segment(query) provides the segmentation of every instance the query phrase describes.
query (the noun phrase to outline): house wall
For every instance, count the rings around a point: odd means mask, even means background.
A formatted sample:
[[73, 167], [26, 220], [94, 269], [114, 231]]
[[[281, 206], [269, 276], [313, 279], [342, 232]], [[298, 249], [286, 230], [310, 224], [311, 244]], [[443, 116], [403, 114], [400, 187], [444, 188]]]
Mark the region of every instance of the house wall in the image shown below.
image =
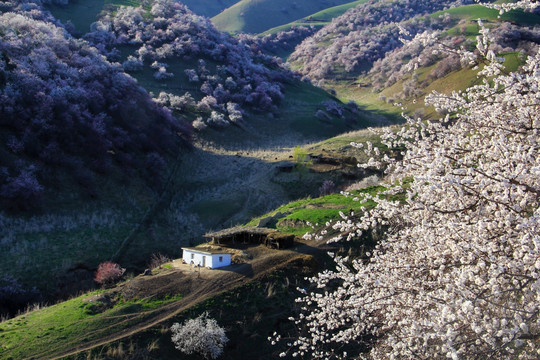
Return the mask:
[[[188, 250], [183, 250], [182, 258], [185, 263], [190, 264], [194, 264], [199, 266], [203, 266], [211, 268], [215, 268], [230, 265], [231, 263], [231, 254], [204, 254]], [[220, 257], [223, 259], [220, 262]]]
[[[210, 259], [211, 263], [210, 265], [206, 265], [209, 266], [213, 268], [216, 268], [230, 265], [231, 263], [231, 255], [229, 254], [214, 254], [210, 256], [211, 260]], [[221, 257], [221, 262], [220, 260]]]
[[198, 266], [202, 266], [203, 262], [203, 258], [204, 254], [196, 253], [197, 252], [192, 252], [188, 250], [183, 250], [183, 261], [188, 264], [194, 264]]

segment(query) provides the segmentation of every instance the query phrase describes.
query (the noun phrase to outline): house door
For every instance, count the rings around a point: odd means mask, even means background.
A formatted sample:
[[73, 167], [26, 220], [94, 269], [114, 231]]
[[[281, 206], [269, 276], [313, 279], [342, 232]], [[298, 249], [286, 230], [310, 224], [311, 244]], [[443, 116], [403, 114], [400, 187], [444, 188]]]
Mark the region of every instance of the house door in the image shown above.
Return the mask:
[[205, 267], [206, 265], [206, 256], [202, 256], [202, 265], [200, 266]]

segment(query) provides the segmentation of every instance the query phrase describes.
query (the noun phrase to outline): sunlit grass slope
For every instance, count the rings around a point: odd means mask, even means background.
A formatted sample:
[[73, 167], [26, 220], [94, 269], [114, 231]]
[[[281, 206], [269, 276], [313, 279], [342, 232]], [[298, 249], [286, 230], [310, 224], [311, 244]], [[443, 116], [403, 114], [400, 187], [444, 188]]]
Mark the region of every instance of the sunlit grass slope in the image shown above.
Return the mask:
[[321, 27], [330, 23], [332, 19], [336, 18], [346, 12], [347, 10], [367, 1], [369, 0], [360, 0], [328, 8], [310, 15], [294, 21], [287, 24], [281, 25], [268, 30], [259, 35], [264, 35], [276, 33], [280, 31], [289, 31], [292, 27], [303, 26], [310, 26]]
[[328, 8], [350, 2], [347, 0], [299, 0], [292, 2], [289, 0], [241, 0], [233, 6], [227, 9], [218, 15], [212, 18], [212, 22], [222, 31], [255, 33], [260, 33], [277, 26], [282, 25]]

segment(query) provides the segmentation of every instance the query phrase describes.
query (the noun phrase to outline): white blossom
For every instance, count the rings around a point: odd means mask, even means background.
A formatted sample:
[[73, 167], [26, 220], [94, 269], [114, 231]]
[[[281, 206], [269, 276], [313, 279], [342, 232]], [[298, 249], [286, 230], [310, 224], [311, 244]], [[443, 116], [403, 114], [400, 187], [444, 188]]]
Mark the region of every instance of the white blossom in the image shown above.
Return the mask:
[[229, 341], [224, 330], [217, 324], [216, 320], [208, 317], [208, 313], [204, 313], [197, 318], [188, 320], [182, 325], [178, 323], [173, 324], [171, 328], [172, 336], [172, 341], [177, 349], [187, 354], [197, 353], [201, 355], [206, 359], [217, 359], [223, 352], [223, 347]]
[[[439, 121], [424, 122], [408, 118], [408, 125], [397, 132], [388, 131], [382, 139], [387, 147], [406, 146], [403, 160], [389, 165], [389, 179], [413, 178], [408, 188], [397, 186], [391, 191], [406, 191], [407, 197], [405, 205], [377, 196], [375, 208], [354, 217], [340, 213], [341, 219], [331, 226], [342, 233], [331, 241], [354, 240], [358, 231], [370, 231], [381, 224], [387, 227], [384, 236], [366, 260], [356, 260], [335, 256], [336, 269], [325, 271], [311, 279], [313, 289], [297, 301], [303, 309], [295, 321], [300, 335], [292, 345], [291, 355], [325, 359], [346, 356], [339, 350], [354, 342], [364, 343], [369, 352], [357, 356], [373, 359], [462, 359], [479, 358], [502, 359], [537, 359], [539, 355], [537, 339], [540, 334], [540, 133], [540, 54], [530, 57], [519, 72], [504, 74], [497, 58], [488, 51], [489, 33], [484, 30], [478, 41], [478, 55], [486, 64], [479, 75], [490, 79], [463, 91], [446, 94], [433, 93], [425, 101], [449, 114]], [[467, 51], [460, 54], [467, 61], [477, 61]], [[529, 8], [537, 5], [532, 1], [516, 2]]]

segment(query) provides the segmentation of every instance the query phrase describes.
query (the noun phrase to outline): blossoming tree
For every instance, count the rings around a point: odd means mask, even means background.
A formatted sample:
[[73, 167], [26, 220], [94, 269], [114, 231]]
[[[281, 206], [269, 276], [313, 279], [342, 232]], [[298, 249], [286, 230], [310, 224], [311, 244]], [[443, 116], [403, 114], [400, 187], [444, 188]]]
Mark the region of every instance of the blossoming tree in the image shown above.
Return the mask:
[[[373, 359], [413, 358], [418, 359], [536, 359], [540, 357], [540, 64], [540, 54], [530, 57], [518, 72], [506, 73], [499, 60], [489, 48], [489, 32], [483, 28], [476, 53], [458, 50], [463, 60], [480, 63], [479, 75], [486, 81], [465, 91], [445, 95], [434, 93], [425, 101], [450, 115], [436, 122], [424, 122], [408, 118], [408, 125], [398, 133], [388, 133], [383, 139], [389, 147], [405, 146], [407, 150], [400, 162], [387, 158], [370, 161], [370, 165], [388, 164], [393, 182], [388, 191], [406, 193], [406, 203], [397, 203], [382, 196], [374, 198], [378, 206], [356, 217], [345, 217], [334, 225], [349, 240], [375, 228], [384, 228], [384, 236], [367, 260], [336, 257], [336, 270], [328, 270], [311, 279], [316, 289], [300, 298], [301, 312], [295, 320], [301, 336], [293, 342], [287, 355], [311, 358], [343, 358], [349, 355]], [[537, 6], [533, 0], [516, 3], [525, 7]], [[399, 185], [405, 177], [414, 179], [407, 187]], [[424, 35], [415, 40], [429, 42], [435, 40]], [[505, 11], [510, 8], [504, 4], [499, 10]]]
[[197, 318], [188, 320], [182, 325], [178, 323], [173, 324], [171, 328], [172, 336], [171, 338], [176, 348], [186, 354], [198, 353], [206, 359], [217, 359], [223, 352], [223, 347], [228, 341], [225, 330], [218, 325], [215, 319], [209, 318], [208, 313], [204, 313]]

